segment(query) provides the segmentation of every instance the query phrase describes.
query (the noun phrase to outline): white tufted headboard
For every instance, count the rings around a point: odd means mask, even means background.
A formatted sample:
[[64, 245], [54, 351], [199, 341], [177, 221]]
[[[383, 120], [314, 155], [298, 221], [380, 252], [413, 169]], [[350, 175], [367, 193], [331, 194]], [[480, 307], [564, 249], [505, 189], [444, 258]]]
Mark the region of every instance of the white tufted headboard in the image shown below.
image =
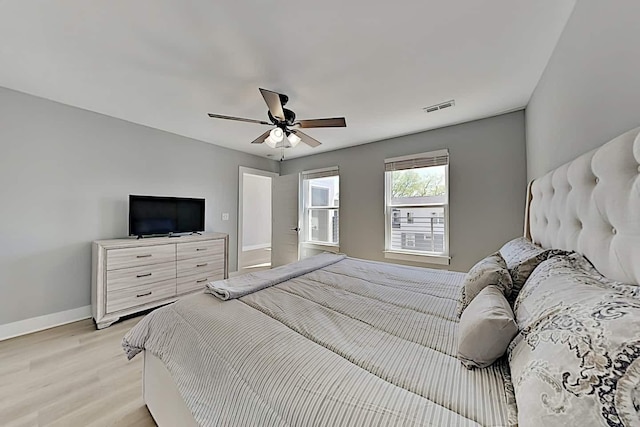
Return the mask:
[[577, 251], [587, 257], [602, 274], [611, 279], [631, 284], [640, 284], [640, 127], [624, 134], [533, 181], [530, 185], [525, 223], [525, 236], [543, 247]]

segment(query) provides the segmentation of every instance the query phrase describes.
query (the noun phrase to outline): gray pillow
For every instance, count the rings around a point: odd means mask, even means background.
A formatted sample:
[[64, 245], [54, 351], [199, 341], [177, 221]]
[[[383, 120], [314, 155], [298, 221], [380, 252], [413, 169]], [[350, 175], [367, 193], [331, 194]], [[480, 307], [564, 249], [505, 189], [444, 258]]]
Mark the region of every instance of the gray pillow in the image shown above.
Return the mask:
[[568, 254], [565, 251], [553, 249], [545, 249], [531, 242], [523, 237], [519, 237], [510, 241], [503, 245], [499, 252], [506, 262], [506, 265], [513, 282], [513, 290], [508, 301], [513, 302], [528, 278], [536, 267], [541, 263], [550, 257], [561, 254]]
[[518, 332], [518, 327], [515, 322], [512, 310], [501, 289], [496, 286], [492, 285], [483, 289], [480, 293], [470, 304], [462, 315], [459, 326], [458, 358], [467, 369], [475, 368], [483, 368], [492, 364], [505, 353], [510, 343]]
[[490, 285], [496, 285], [507, 296], [511, 293], [512, 283], [505, 261], [498, 252], [485, 258], [472, 267], [466, 275], [458, 305], [458, 317], [460, 317], [465, 309], [478, 294], [486, 287]]

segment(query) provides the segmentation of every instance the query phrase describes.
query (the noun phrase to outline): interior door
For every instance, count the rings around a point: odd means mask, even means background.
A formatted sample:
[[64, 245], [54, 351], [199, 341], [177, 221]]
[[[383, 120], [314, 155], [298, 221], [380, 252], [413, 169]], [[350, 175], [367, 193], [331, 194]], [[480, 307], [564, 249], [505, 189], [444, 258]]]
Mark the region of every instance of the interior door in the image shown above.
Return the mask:
[[298, 174], [294, 174], [275, 177], [272, 181], [272, 267], [275, 267], [299, 260], [299, 233], [300, 229], [298, 216], [299, 208], [299, 183], [300, 179]]

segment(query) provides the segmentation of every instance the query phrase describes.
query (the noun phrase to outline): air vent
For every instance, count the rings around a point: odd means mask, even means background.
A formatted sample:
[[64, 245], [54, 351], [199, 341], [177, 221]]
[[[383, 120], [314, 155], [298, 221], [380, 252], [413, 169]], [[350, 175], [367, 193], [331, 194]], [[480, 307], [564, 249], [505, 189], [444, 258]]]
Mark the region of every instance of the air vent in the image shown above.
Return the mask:
[[427, 107], [424, 107], [423, 110], [426, 113], [431, 113], [448, 108], [455, 106], [455, 100], [451, 100], [445, 102]]

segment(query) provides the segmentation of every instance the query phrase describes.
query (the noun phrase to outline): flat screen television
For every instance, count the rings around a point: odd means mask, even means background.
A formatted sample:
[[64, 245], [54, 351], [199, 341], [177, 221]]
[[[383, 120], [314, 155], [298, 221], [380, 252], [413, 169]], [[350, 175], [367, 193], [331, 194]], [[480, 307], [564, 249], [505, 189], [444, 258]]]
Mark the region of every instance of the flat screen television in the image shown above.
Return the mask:
[[136, 236], [163, 235], [171, 234], [197, 232], [205, 231], [205, 200], [193, 198], [164, 197], [129, 195], [129, 236]]

